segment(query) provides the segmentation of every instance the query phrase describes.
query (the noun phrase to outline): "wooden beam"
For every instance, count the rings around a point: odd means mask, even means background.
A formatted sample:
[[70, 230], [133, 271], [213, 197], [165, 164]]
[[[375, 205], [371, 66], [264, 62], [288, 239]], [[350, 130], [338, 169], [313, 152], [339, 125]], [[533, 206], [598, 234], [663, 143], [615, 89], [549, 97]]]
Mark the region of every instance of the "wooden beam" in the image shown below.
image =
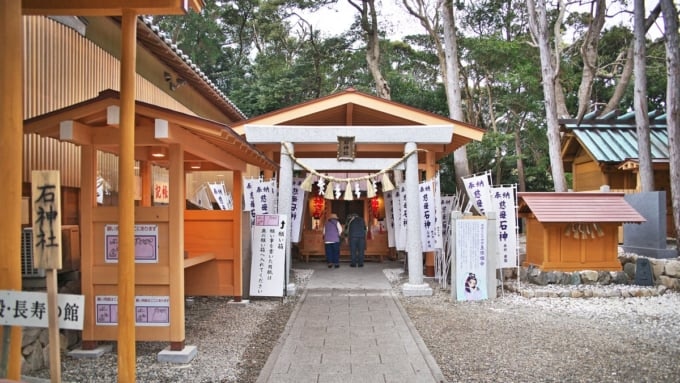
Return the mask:
[[451, 143], [453, 136], [453, 125], [405, 126], [278, 126], [246, 125], [245, 129], [247, 140], [252, 143], [279, 143], [284, 142], [317, 144], [318, 143], [332, 143], [337, 142], [337, 136], [355, 136], [355, 143], [396, 143], [413, 142], [417, 144], [435, 143], [446, 144]]
[[[137, 14], [160, 15], [177, 15], [186, 14], [189, 10], [188, 2], [185, 0], [73, 0], [65, 1], [43, 0], [22, 0], [22, 11], [24, 15], [62, 15], [85, 16], [122, 16], [124, 9], [131, 10]], [[191, 4], [194, 8], [198, 6], [199, 1], [192, 1]], [[201, 9], [195, 9], [197, 12]]]
[[59, 140], [66, 141], [81, 145], [91, 145], [92, 141], [92, 134], [91, 127], [72, 120], [67, 120], [61, 122], [59, 126]]
[[188, 132], [183, 128], [174, 124], [169, 124], [166, 132], [161, 131], [159, 136], [154, 137], [159, 141], [169, 143], [181, 143], [185, 151], [199, 157], [213, 162], [228, 169], [242, 171], [246, 171], [246, 162], [226, 152], [214, 145], [206, 141], [201, 139], [197, 136]]

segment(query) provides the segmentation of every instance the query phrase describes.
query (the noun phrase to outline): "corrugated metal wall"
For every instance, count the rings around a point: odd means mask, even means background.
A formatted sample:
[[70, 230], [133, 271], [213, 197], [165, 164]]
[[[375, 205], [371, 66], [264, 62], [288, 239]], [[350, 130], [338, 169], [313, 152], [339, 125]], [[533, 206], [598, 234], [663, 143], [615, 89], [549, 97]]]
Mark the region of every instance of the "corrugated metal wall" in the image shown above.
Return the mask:
[[[24, 119], [28, 119], [96, 97], [100, 91], [107, 89], [118, 90], [120, 85], [120, 64], [118, 60], [72, 29], [43, 16], [25, 16], [24, 21]], [[24, 182], [30, 182], [31, 170], [59, 169], [62, 175], [61, 186], [72, 187], [80, 187], [80, 148], [72, 144], [33, 135], [24, 135], [24, 149], [23, 178]], [[158, 105], [189, 114], [193, 113], [156, 86], [138, 75], [136, 84], [138, 100]]]

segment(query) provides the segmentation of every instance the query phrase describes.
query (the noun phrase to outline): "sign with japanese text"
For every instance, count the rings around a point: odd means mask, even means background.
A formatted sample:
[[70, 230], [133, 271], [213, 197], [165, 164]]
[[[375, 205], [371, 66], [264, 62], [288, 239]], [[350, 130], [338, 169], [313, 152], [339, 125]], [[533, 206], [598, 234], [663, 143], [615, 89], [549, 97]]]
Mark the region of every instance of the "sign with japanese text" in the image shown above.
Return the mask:
[[169, 204], [169, 183], [166, 181], [161, 181], [155, 180], [153, 187], [153, 202], [158, 203]]
[[305, 191], [301, 187], [303, 180], [302, 178], [293, 178], [291, 209], [291, 243], [299, 243], [301, 234], [302, 220], [304, 212], [305, 200]]
[[[158, 225], [148, 225], [135, 225], [135, 263], [158, 263]], [[105, 225], [105, 261], [108, 263], [118, 263], [118, 252], [119, 247], [118, 236], [118, 225], [114, 224]]]
[[256, 215], [253, 228], [252, 259], [250, 286], [250, 296], [273, 296], [278, 297], [283, 296], [284, 287], [286, 248], [286, 237], [289, 232], [287, 215]]
[[214, 199], [220, 207], [221, 210], [233, 210], [233, 198], [230, 192], [226, 191], [224, 183], [207, 183]]
[[41, 171], [33, 170], [32, 175], [32, 202], [33, 252], [33, 261], [35, 269], [62, 269], [61, 225], [60, 208], [61, 204], [60, 197], [60, 171]]
[[251, 223], [257, 214], [277, 214], [277, 189], [276, 180], [272, 179], [268, 181], [261, 179], [246, 179], [244, 182], [244, 211], [251, 211]]
[[[8, 326], [38, 327], [45, 328], [49, 327], [47, 311], [47, 293], [39, 292], [32, 292], [5, 290], [0, 290], [0, 325]], [[82, 330], [84, 318], [84, 295], [62, 294], [57, 294], [57, 309], [59, 321], [59, 328], [77, 330]]]
[[517, 246], [516, 191], [516, 185], [511, 186], [491, 187], [491, 194], [492, 208], [496, 213], [497, 219], [496, 219], [498, 238], [498, 243], [497, 250], [499, 257], [499, 262], [498, 264], [500, 268], [513, 267], [517, 267], [517, 256], [518, 250]]
[[[170, 301], [169, 296], [135, 296], [135, 308], [136, 326], [170, 326]], [[118, 297], [114, 295], [112, 296], [95, 296], [95, 305], [96, 325], [103, 326], [108, 326], [117, 325], [118, 317]]]
[[394, 226], [395, 218], [395, 213], [393, 209], [393, 195], [392, 191], [383, 193], [385, 208], [385, 224], [387, 229], [388, 239], [388, 247], [395, 247], [395, 224]]
[[406, 250], [407, 240], [408, 217], [407, 216], [407, 207], [406, 188], [405, 183], [401, 183], [395, 190], [393, 197], [393, 201], [396, 205], [395, 217], [398, 216], [399, 218], [398, 222], [395, 221], [396, 245], [396, 249], [401, 251]]
[[485, 173], [468, 177], [462, 177], [467, 193], [474, 206], [480, 215], [485, 215], [488, 210], [491, 209], [490, 190], [492, 184], [491, 173], [487, 171]]
[[[420, 200], [419, 210], [421, 217], [421, 226], [420, 230], [421, 236], [422, 251], [433, 251], [437, 249], [441, 249], [441, 244], [438, 240], [437, 235], [437, 223], [435, 207], [436, 205], [435, 201], [434, 184], [433, 180], [429, 180], [419, 184], [419, 202]], [[441, 233], [441, 229], [439, 229], [439, 233]]]
[[488, 258], [487, 249], [487, 219], [456, 219], [455, 222], [455, 266], [456, 299], [460, 301], [467, 300], [479, 300], [488, 298], [488, 293], [486, 289], [487, 267]]

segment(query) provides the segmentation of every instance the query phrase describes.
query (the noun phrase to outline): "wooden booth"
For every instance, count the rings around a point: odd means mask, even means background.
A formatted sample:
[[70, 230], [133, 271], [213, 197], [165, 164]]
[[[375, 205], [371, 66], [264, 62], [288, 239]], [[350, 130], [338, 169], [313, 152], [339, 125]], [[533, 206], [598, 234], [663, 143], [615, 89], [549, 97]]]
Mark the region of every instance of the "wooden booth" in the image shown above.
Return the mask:
[[[135, 229], [135, 287], [137, 322], [136, 339], [144, 341], [168, 341], [181, 350], [184, 340], [184, 295], [242, 296], [242, 175], [248, 163], [267, 169], [275, 169], [276, 165], [223, 124], [138, 101], [135, 105], [135, 166], [138, 172], [134, 211]], [[77, 144], [81, 150], [81, 200], [80, 207], [82, 292], [87, 299], [83, 343], [84, 348], [97, 341], [115, 340], [117, 335], [116, 321], [118, 281], [118, 223], [119, 209], [117, 199], [98, 199], [97, 182], [101, 175], [101, 161], [110, 161], [116, 174], [119, 136], [118, 130], [119, 92], [108, 90], [93, 99], [25, 121], [25, 131]], [[219, 176], [232, 198], [231, 210], [186, 210], [186, 199], [192, 197], [197, 185], [202, 183], [201, 172]]]
[[646, 220], [625, 201], [623, 193], [601, 193], [579, 192], [558, 193], [546, 192], [520, 192], [518, 196], [518, 209], [520, 217], [525, 218], [526, 226], [526, 258], [522, 266], [536, 266], [543, 270], [573, 271], [580, 270], [599, 270], [620, 271], [622, 266], [618, 259], [618, 230], [622, 223], [640, 223]]

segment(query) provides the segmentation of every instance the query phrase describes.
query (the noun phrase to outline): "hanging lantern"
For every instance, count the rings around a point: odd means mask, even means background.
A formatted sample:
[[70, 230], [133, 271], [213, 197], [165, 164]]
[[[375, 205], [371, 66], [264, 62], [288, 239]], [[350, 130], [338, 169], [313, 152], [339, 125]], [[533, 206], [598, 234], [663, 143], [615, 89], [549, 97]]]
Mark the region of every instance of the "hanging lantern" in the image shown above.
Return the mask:
[[380, 218], [379, 215], [380, 202], [378, 198], [376, 197], [375, 197], [370, 200], [370, 205], [372, 216], [378, 219]]
[[325, 201], [323, 197], [317, 195], [312, 198], [311, 199], [311, 206], [310, 210], [313, 218], [318, 219], [320, 219], [323, 214], [325, 205]]

